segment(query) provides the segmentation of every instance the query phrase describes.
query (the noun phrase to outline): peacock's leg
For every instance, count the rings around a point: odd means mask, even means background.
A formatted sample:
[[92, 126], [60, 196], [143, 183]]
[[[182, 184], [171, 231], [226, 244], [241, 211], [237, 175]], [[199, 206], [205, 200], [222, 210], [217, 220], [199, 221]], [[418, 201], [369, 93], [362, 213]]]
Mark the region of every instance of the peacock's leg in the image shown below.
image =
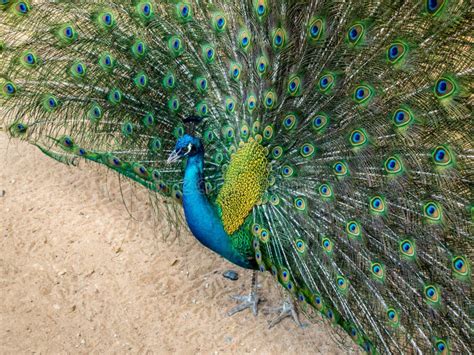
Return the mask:
[[300, 322], [294, 303], [290, 297], [291, 296], [287, 296], [287, 298], [280, 307], [274, 307], [265, 309], [265, 313], [279, 313], [275, 318], [271, 320], [269, 324], [269, 328], [271, 328], [280, 322], [284, 319], [288, 317], [292, 317], [293, 321], [301, 328], [305, 327], [306, 325]]
[[257, 273], [254, 269], [252, 272], [252, 285], [251, 292], [247, 295], [241, 296], [243, 295], [236, 295], [231, 297], [240, 302], [239, 304], [230, 310], [226, 315], [231, 316], [239, 312], [248, 308], [251, 308], [252, 312], [256, 317], [257, 313], [257, 308], [258, 304], [261, 300], [258, 295], [257, 290]]

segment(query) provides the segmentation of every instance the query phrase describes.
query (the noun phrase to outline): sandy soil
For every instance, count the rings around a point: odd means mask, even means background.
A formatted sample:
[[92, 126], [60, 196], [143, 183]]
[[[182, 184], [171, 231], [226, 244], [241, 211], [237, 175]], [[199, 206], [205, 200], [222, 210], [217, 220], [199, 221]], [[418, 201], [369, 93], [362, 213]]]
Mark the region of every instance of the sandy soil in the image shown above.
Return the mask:
[[[330, 326], [321, 320], [305, 329], [298, 328], [289, 318], [269, 331], [266, 324], [272, 316], [260, 313], [256, 319], [248, 310], [229, 318], [225, 314], [234, 304], [229, 296], [249, 291], [251, 272], [239, 269], [202, 247], [187, 232], [165, 241], [160, 232], [167, 229], [165, 223], [154, 222], [149, 201], [143, 188], [129, 186], [122, 191], [133, 219], [123, 203], [117, 177], [96, 165], [81, 164], [79, 168], [69, 167], [49, 159], [32, 146], [10, 141], [0, 132], [0, 353], [112, 353], [152, 353], [345, 353], [352, 349], [338, 347]], [[280, 302], [281, 292], [268, 275], [260, 278], [263, 297], [273, 306]], [[222, 277], [222, 273], [229, 268], [239, 271], [240, 279], [234, 282]]]

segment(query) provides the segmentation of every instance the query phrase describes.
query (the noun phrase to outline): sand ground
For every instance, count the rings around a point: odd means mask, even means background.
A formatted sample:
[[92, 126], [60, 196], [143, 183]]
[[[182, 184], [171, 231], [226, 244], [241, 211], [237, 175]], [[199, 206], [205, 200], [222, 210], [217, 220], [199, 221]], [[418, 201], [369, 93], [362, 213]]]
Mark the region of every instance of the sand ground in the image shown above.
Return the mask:
[[[34, 147], [21, 142], [9, 141], [5, 135], [0, 134], [0, 353], [173, 353], [196, 354], [237, 353], [346, 353], [355, 349], [340, 347], [334, 339], [334, 333], [325, 321], [318, 321], [305, 329], [298, 328], [289, 318], [268, 331], [267, 323], [272, 316], [260, 313], [256, 319], [248, 310], [229, 318], [225, 314], [234, 304], [229, 296], [249, 291], [251, 277], [250, 272], [239, 269], [204, 248], [186, 231], [175, 238], [163, 239], [162, 232], [168, 229], [165, 222], [155, 222], [149, 200], [143, 188], [126, 186], [121, 189], [116, 176], [95, 165], [81, 163], [78, 168], [66, 166], [46, 157]], [[260, 278], [263, 297], [273, 306], [280, 302], [281, 292], [269, 275]], [[240, 277], [235, 283], [221, 276], [226, 269], [238, 270]], [[122, 193], [128, 207], [123, 204]]]

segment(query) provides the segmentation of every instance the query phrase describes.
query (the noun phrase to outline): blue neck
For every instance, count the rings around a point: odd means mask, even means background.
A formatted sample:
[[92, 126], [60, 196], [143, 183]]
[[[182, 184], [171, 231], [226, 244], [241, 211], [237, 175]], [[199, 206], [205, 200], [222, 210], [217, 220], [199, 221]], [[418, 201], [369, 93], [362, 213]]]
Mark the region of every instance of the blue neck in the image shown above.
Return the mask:
[[205, 246], [212, 250], [233, 263], [245, 268], [253, 268], [252, 263], [237, 252], [231, 244], [231, 239], [224, 229], [222, 222], [215, 209], [210, 203], [205, 193], [203, 169], [204, 169], [204, 152], [201, 152], [188, 158], [185, 173], [183, 185], [183, 206], [187, 223], [194, 236]]

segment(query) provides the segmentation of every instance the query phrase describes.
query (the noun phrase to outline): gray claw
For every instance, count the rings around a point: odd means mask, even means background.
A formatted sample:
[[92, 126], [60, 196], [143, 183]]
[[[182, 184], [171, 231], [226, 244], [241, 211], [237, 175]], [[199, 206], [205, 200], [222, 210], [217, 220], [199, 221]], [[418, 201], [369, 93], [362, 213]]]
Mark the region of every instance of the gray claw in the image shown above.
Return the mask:
[[231, 316], [238, 312], [239, 312], [248, 308], [251, 308], [253, 314], [257, 317], [257, 307], [259, 302], [264, 300], [258, 296], [257, 287], [257, 275], [256, 271], [252, 271], [252, 288], [251, 293], [245, 296], [237, 295], [232, 297], [233, 299], [242, 302], [230, 310], [226, 315]]
[[308, 325], [300, 322], [296, 309], [292, 300], [288, 296], [288, 299], [283, 302], [282, 306], [278, 307], [269, 308], [265, 309], [265, 313], [280, 313], [274, 319], [269, 322], [269, 329], [276, 325], [284, 319], [291, 316], [293, 320], [300, 328], [304, 328]]
[[260, 300], [257, 294], [252, 291], [249, 295], [242, 296], [240, 295], [232, 296], [232, 298], [236, 300], [242, 302], [229, 311], [228, 311], [227, 315], [230, 316], [234, 315], [234, 314], [249, 308], [251, 309], [253, 314], [256, 316], [258, 311], [257, 308], [258, 304]]

